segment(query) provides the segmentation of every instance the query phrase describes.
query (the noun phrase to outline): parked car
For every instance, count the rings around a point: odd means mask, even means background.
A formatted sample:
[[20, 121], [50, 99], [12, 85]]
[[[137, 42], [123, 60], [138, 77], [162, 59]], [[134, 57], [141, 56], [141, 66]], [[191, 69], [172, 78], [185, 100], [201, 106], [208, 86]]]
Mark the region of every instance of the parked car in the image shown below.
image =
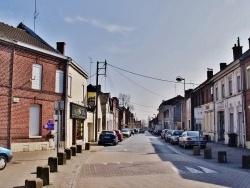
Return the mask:
[[164, 140], [165, 136], [165, 135], [168, 130], [169, 129], [163, 129], [161, 133], [161, 138], [163, 138]]
[[156, 135], [161, 135], [162, 130], [164, 129], [163, 125], [155, 125], [154, 132], [152, 132]]
[[141, 128], [139, 129], [139, 133], [145, 133], [145, 129]]
[[199, 137], [200, 139], [200, 144], [201, 148], [205, 148], [207, 143], [207, 141], [205, 137], [200, 134], [199, 135], [199, 131], [186, 131], [184, 132], [183, 132], [181, 136], [179, 138], [179, 146], [183, 146], [185, 148], [189, 147], [189, 146], [191, 147], [200, 145], [199, 144]]
[[99, 136], [98, 145], [102, 145], [109, 144], [117, 145], [118, 143], [118, 138], [115, 132], [116, 131], [103, 130]]
[[131, 135], [134, 135], [135, 134], [134, 129], [130, 129]]
[[6, 148], [0, 147], [0, 170], [3, 170], [7, 165], [7, 163], [11, 161], [13, 157], [12, 151]]
[[170, 143], [173, 144], [178, 144], [179, 142], [179, 136], [181, 136], [183, 132], [182, 130], [175, 130], [172, 132], [172, 136], [170, 138]]
[[119, 130], [115, 130], [117, 136], [119, 141], [121, 142], [123, 139], [123, 135], [121, 131]]
[[123, 137], [130, 137], [131, 135], [131, 133], [129, 129], [122, 129], [121, 131], [123, 135]]
[[169, 142], [172, 135], [173, 130], [168, 130], [165, 135], [165, 141], [168, 142]]

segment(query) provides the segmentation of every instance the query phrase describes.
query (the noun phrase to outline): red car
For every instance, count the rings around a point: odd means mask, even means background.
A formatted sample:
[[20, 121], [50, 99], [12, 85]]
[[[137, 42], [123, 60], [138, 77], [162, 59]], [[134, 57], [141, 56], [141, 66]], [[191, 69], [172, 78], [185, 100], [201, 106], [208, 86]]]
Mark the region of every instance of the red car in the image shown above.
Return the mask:
[[113, 130], [115, 131], [119, 141], [122, 141], [123, 139], [123, 135], [120, 130]]

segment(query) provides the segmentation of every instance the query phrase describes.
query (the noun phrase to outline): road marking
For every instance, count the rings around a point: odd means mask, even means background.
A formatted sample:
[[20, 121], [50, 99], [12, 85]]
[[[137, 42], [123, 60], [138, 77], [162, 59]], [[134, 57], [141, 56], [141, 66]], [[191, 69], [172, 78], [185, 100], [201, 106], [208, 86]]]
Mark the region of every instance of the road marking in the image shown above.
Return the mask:
[[171, 146], [167, 146], [168, 148], [177, 154], [182, 154], [182, 153], [173, 147]]
[[215, 171], [204, 167], [198, 166], [200, 168], [206, 173], [219, 173]]
[[192, 173], [204, 173], [201, 171], [197, 170], [197, 169], [185, 166], [186, 169], [188, 170]]

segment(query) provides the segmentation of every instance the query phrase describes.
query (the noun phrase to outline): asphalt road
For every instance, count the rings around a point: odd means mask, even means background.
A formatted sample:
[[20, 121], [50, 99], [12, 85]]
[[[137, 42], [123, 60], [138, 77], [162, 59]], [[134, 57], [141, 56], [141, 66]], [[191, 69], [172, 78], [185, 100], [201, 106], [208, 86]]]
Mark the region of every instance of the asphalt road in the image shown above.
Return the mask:
[[106, 146], [102, 149], [92, 154], [83, 164], [77, 180], [79, 187], [101, 187], [106, 188], [117, 187], [158, 187], [229, 187], [248, 187], [250, 182], [250, 176], [249, 172], [241, 171], [238, 169], [229, 168], [214, 164], [198, 159], [187, 154], [189, 151], [167, 143], [159, 137], [155, 137], [149, 133], [144, 134], [137, 134], [121, 142], [116, 146]]

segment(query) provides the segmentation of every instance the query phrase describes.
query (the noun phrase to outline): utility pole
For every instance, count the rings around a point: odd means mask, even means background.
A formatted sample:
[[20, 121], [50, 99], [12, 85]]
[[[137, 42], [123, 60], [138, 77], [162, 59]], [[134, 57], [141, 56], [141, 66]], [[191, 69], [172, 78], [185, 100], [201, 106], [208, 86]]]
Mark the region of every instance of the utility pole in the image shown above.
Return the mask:
[[[106, 77], [106, 69], [107, 63], [105, 59], [105, 62], [99, 62], [97, 61], [96, 77], [96, 97], [95, 101], [96, 105], [95, 111], [96, 109], [95, 118], [95, 139], [96, 143], [98, 139], [97, 135], [98, 131], [98, 98], [99, 94], [100, 90], [99, 92], [98, 81], [98, 76], [101, 75], [105, 75]], [[103, 64], [103, 67], [99, 68], [100, 63], [101, 64]], [[104, 70], [104, 72], [101, 72], [99, 73], [100, 70]]]

